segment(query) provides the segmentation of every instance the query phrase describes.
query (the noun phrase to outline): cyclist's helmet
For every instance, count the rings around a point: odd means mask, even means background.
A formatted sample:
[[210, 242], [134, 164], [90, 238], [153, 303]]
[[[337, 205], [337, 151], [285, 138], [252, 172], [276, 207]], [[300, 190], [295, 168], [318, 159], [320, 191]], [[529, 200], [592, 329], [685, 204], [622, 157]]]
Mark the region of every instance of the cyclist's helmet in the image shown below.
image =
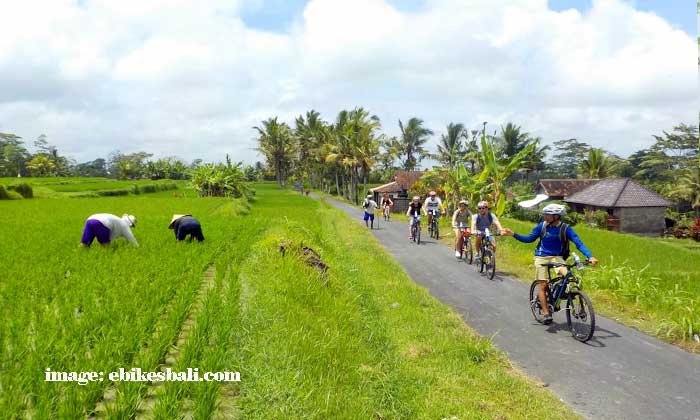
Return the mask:
[[459, 205], [463, 205], [467, 206], [468, 205], [468, 201], [466, 200], [461, 200], [459, 203]]
[[372, 197], [371, 193], [370, 195], [369, 193], [366, 198], [369, 199], [373, 198]]
[[487, 201], [483, 200], [485, 201], [480, 201], [477, 206], [478, 208], [484, 207], [488, 209], [489, 205]]
[[413, 199], [413, 201], [420, 201], [421, 197], [420, 199], [420, 196], [414, 196]]
[[433, 197], [436, 196], [436, 192], [434, 191], [430, 191], [429, 194], [429, 196]]
[[566, 210], [564, 206], [559, 204], [549, 204], [543, 208], [542, 213], [546, 215], [557, 215], [561, 216], [565, 214]]

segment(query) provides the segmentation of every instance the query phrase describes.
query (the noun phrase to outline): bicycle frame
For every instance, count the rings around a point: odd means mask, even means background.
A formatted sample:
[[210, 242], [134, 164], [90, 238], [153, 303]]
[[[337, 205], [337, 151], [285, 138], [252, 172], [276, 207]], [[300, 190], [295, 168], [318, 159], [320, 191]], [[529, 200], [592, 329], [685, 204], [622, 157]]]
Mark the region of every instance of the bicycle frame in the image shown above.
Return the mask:
[[[573, 269], [576, 265], [569, 266], [568, 264], [561, 267], [567, 266], [567, 275], [560, 275], [554, 278], [551, 277], [551, 269], [555, 267], [549, 267], [548, 274], [549, 280], [547, 286], [550, 292], [548, 295], [549, 304], [555, 307], [559, 306], [564, 296], [568, 296], [569, 293], [576, 291], [580, 291], [580, 284], [581, 280], [573, 274]], [[561, 281], [561, 286], [559, 287], [555, 296], [555, 291], [556, 287]]]

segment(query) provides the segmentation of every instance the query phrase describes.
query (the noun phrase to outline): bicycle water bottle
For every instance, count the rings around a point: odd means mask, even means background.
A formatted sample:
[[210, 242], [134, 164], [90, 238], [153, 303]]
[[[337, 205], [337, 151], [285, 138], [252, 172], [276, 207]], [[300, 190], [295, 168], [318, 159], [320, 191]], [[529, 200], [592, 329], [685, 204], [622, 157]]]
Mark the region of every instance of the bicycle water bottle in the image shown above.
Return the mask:
[[580, 259], [576, 253], [573, 253], [574, 263], [575, 261], [576, 265], [579, 270], [583, 269], [583, 264]]

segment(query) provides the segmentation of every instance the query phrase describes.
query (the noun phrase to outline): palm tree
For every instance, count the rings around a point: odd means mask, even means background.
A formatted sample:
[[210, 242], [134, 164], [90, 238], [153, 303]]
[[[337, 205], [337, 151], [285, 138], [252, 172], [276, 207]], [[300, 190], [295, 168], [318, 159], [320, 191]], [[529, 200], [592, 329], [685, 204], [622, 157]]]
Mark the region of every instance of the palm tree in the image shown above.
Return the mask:
[[446, 165], [448, 170], [452, 170], [458, 162], [460, 162], [463, 158], [465, 153], [462, 141], [463, 138], [469, 139], [463, 124], [457, 123], [459, 124], [449, 123], [447, 127], [447, 134], [441, 136], [440, 142], [437, 147], [437, 153], [433, 157], [440, 162]]
[[530, 142], [529, 134], [521, 132], [521, 127], [509, 122], [508, 122], [505, 127], [501, 126], [501, 135], [499, 140], [502, 142], [503, 146], [502, 154], [505, 159], [510, 159], [527, 146]]
[[258, 140], [259, 144], [257, 150], [264, 154], [268, 162], [274, 169], [277, 182], [281, 186], [285, 185], [288, 176], [293, 154], [295, 150], [291, 131], [289, 127], [286, 123], [279, 123], [276, 116], [262, 122], [262, 128], [257, 126], [252, 127], [258, 132], [259, 136]]
[[399, 124], [401, 132], [402, 154], [405, 158], [403, 165], [404, 169], [408, 171], [413, 171], [421, 160], [425, 157], [426, 153], [423, 146], [428, 140], [429, 136], [433, 135], [433, 131], [423, 127], [423, 120], [415, 117], [410, 119], [405, 127], [400, 119]]
[[618, 165], [616, 161], [608, 156], [603, 149], [593, 148], [589, 150], [587, 158], [583, 160], [581, 164], [580, 173], [584, 178], [595, 179], [600, 179], [612, 176]]

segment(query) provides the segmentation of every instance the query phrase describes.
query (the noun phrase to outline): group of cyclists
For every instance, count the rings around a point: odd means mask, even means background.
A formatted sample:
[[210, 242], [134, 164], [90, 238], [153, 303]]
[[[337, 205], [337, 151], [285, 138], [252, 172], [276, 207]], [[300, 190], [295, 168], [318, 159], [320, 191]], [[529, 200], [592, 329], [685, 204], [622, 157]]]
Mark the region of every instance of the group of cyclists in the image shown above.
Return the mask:
[[[558, 204], [548, 204], [542, 210], [543, 220], [536, 225], [529, 235], [520, 235], [507, 228], [503, 228], [497, 216], [491, 212], [487, 201], [478, 202], [476, 215], [468, 209], [469, 201], [461, 200], [452, 216], [452, 224], [455, 234], [455, 258], [462, 258], [462, 243], [465, 235], [474, 235], [476, 239], [475, 244], [477, 253], [475, 257], [479, 258], [484, 232], [495, 227], [495, 231], [504, 236], [510, 236], [521, 242], [530, 243], [540, 238], [536, 247], [534, 260], [536, 280], [539, 284], [540, 301], [545, 302], [545, 286], [549, 280], [548, 264], [564, 263], [568, 253], [568, 243], [572, 241], [594, 266], [598, 261], [585, 246], [572, 227], [562, 222], [562, 218], [565, 214], [565, 206]], [[414, 196], [409, 204], [406, 214], [409, 218], [409, 239], [413, 240], [412, 233], [414, 224], [419, 223], [421, 215], [428, 216], [428, 227], [432, 224], [433, 219], [446, 214], [446, 209], [435, 191], [431, 191], [423, 202], [420, 196]], [[389, 213], [394, 204], [388, 194], [384, 193], [379, 206], [373, 199], [372, 194], [368, 195], [363, 205], [365, 209], [364, 220], [368, 227], [374, 227], [374, 209], [381, 208], [385, 213]], [[546, 304], [542, 309], [545, 324], [552, 323], [552, 316]], [[557, 274], [565, 275], [567, 271], [565, 265], [557, 268]], [[492, 240], [491, 245], [494, 253], [497, 245]], [[468, 229], [462, 228], [469, 225]]]

